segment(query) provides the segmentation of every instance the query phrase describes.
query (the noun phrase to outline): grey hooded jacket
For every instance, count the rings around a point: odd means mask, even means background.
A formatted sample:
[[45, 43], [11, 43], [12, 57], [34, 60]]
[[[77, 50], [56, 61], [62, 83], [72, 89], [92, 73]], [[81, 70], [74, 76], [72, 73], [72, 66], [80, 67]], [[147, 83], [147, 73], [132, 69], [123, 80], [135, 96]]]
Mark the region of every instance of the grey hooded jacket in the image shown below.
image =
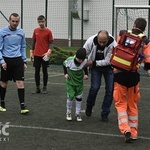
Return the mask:
[[[110, 65], [110, 59], [112, 51], [113, 48], [117, 46], [117, 43], [112, 35], [109, 34], [110, 37], [108, 42], [106, 46], [105, 45], [104, 54], [104, 59], [102, 60], [96, 60], [96, 66], [106, 66]], [[83, 46], [86, 50], [86, 54], [88, 55], [88, 60], [93, 61], [95, 61], [96, 54], [97, 48], [97, 44], [94, 39], [97, 38], [97, 34], [96, 34], [92, 36], [87, 39], [87, 40]]]

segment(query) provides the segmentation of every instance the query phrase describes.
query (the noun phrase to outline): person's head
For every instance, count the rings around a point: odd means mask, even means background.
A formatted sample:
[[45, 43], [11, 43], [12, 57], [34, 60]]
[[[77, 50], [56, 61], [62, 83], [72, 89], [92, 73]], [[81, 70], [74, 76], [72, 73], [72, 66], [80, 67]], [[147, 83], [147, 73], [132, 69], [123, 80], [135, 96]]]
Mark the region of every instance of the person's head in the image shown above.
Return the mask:
[[79, 48], [76, 53], [76, 60], [78, 63], [82, 63], [86, 57], [86, 49], [84, 48]]
[[109, 38], [109, 33], [105, 30], [100, 30], [97, 35], [98, 44], [102, 47], [105, 47], [107, 45]]
[[143, 18], [137, 18], [134, 22], [133, 28], [135, 28], [139, 29], [143, 32], [144, 32], [147, 24], [147, 21]]
[[9, 17], [9, 21], [10, 27], [12, 30], [16, 30], [16, 29], [19, 24], [20, 20], [20, 16], [16, 13], [12, 13]]
[[46, 19], [43, 15], [39, 15], [41, 16], [38, 16], [37, 21], [41, 29], [44, 28], [45, 28], [46, 20]]

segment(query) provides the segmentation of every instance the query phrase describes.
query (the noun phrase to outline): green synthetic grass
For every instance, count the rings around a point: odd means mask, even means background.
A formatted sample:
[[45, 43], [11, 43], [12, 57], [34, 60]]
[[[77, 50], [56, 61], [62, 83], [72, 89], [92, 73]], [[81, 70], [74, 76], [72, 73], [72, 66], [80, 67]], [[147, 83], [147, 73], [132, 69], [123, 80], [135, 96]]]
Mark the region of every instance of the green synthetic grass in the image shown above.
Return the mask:
[[[60, 66], [51, 65], [49, 68], [48, 94], [30, 94], [35, 89], [34, 76], [34, 68], [32, 67], [32, 63], [28, 63], [28, 69], [25, 74], [25, 79], [26, 103], [27, 107], [31, 112], [27, 115], [21, 115], [20, 110], [19, 103], [17, 95], [17, 89], [15, 83], [9, 81], [6, 97], [6, 104], [7, 112], [0, 112], [0, 121], [3, 125], [7, 122], [10, 122], [10, 127], [5, 131], [9, 132], [9, 136], [5, 136], [0, 133], [0, 150], [110, 150], [142, 150], [149, 149], [150, 136], [149, 121], [150, 116], [149, 113], [150, 103], [149, 99], [150, 79], [145, 72], [141, 72], [141, 99], [139, 102], [139, 139], [135, 143], [129, 144], [124, 143], [124, 137], [120, 133], [118, 129], [117, 120], [117, 114], [113, 103], [111, 108], [111, 112], [109, 116], [110, 122], [106, 123], [100, 121], [100, 117], [101, 105], [104, 93], [104, 82], [102, 82], [102, 86], [99, 91], [93, 113], [91, 117], [86, 117], [84, 113], [82, 113], [83, 122], [77, 122], [74, 118], [75, 105], [73, 105], [73, 121], [69, 122], [65, 121], [66, 105], [65, 82], [62, 67]], [[85, 111], [86, 101], [90, 84], [90, 76], [89, 79], [84, 81], [84, 93], [83, 97], [82, 110]], [[41, 87], [42, 85], [42, 73], [41, 75]], [[5, 137], [5, 141], [3, 141]]]

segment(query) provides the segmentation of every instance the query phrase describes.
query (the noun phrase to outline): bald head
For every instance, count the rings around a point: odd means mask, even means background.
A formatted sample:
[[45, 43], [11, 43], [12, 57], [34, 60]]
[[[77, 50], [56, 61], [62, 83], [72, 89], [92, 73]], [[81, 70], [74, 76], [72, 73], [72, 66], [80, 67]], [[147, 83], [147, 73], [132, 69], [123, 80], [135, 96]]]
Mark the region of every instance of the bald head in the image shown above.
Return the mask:
[[102, 47], [105, 47], [108, 42], [109, 38], [109, 35], [107, 31], [106, 30], [103, 30], [99, 31], [97, 36], [98, 40], [98, 44]]

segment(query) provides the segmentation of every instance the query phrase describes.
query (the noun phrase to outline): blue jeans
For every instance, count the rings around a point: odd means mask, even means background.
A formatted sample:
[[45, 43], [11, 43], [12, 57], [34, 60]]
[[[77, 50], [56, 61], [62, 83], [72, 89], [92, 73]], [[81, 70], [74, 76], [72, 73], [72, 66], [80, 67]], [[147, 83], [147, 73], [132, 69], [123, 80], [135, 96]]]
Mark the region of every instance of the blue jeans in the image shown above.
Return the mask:
[[105, 93], [102, 105], [102, 110], [101, 115], [105, 115], [104, 114], [108, 115], [110, 113], [110, 109], [113, 99], [113, 84], [114, 76], [113, 69], [109, 66], [105, 67], [93, 67], [91, 70], [91, 86], [89, 92], [89, 94], [87, 100], [87, 106], [89, 106], [93, 107], [95, 104], [96, 97], [99, 89], [100, 89], [101, 83], [102, 75], [104, 76], [105, 84]]

